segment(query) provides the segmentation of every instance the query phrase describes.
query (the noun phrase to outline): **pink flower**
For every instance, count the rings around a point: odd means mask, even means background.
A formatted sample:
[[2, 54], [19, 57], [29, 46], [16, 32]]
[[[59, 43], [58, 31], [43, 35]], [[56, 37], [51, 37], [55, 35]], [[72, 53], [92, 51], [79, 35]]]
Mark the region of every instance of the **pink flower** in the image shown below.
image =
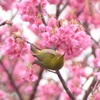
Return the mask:
[[[44, 0], [22, 0], [21, 2], [16, 5], [16, 6], [19, 11], [19, 13], [24, 21], [27, 21], [31, 23], [32, 24], [37, 21], [38, 21], [40, 12], [39, 11], [37, 6], [39, 5], [39, 2], [43, 8], [45, 7], [46, 3], [46, 1]], [[42, 10], [43, 10], [43, 9], [42, 8]]]
[[95, 93], [94, 95], [94, 99], [92, 100], [100, 100], [100, 93]]
[[41, 23], [41, 20], [40, 23], [37, 24], [37, 23], [32, 24], [28, 26], [32, 31], [33, 32], [38, 36], [40, 37], [42, 32], [45, 32], [46, 30], [46, 26], [45, 25]]
[[22, 91], [25, 90], [23, 91], [27, 93], [26, 94], [30, 95], [33, 91], [32, 92], [33, 89], [31, 85], [30, 87], [29, 83], [27, 87], [26, 85]]
[[70, 0], [69, 4], [71, 8], [73, 8], [75, 11], [77, 13], [81, 11], [82, 11], [83, 7], [84, 9], [85, 1], [87, 0]]
[[70, 80], [67, 82], [67, 85], [71, 92], [75, 94], [75, 95], [79, 95], [82, 91], [81, 87], [80, 89], [81, 83], [81, 82], [80, 78], [74, 78]]
[[[13, 24], [14, 25], [12, 27], [7, 26], [9, 25], [6, 25], [2, 27], [0, 27], [0, 35], [1, 37], [0, 37], [4, 42], [4, 39], [8, 37], [8, 32], [9, 34], [10, 35], [19, 30], [18, 26]], [[2, 36], [4, 38], [1, 38]]]
[[6, 11], [12, 9], [13, 5], [16, 0], [0, 0], [0, 6]]
[[[86, 22], [88, 25], [93, 25], [93, 27], [98, 28], [100, 26], [100, 20], [99, 20], [100, 19], [99, 11], [98, 11], [95, 9], [95, 6], [94, 3], [95, 1], [92, 0], [91, 2], [86, 2], [86, 4], [84, 5], [84, 8], [83, 11], [80, 13], [80, 15], [78, 16], [78, 20], [82, 21], [81, 20], [84, 20], [84, 22]], [[90, 3], [92, 3], [90, 4]], [[97, 2], [97, 1], [96, 1]], [[92, 4], [92, 5], [91, 5]], [[94, 19], [94, 20], [93, 20]]]
[[51, 4], [59, 4], [60, 0], [46, 0]]
[[10, 95], [6, 92], [0, 89], [0, 100], [10, 100]]
[[70, 66], [69, 69], [73, 77], [75, 76], [80, 78], [80, 75], [82, 77], [86, 77], [86, 75], [85, 71], [82, 67], [78, 66]]
[[38, 90], [40, 95], [42, 96], [46, 96], [44, 97], [47, 98], [52, 97], [52, 98], [56, 96], [60, 95], [61, 91], [61, 89], [57, 84], [53, 83], [48, 83], [50, 84], [46, 84], [39, 86]]
[[23, 70], [20, 74], [22, 76], [25, 81], [32, 82], [36, 81], [38, 78], [34, 73], [35, 72], [31, 69], [25, 69], [27, 70]]
[[67, 93], [63, 92], [62, 92], [59, 100], [71, 100]]
[[[51, 4], [56, 4], [56, 5], [60, 3], [60, 0], [46, 0]], [[62, 0], [62, 3], [65, 3], [66, 0]]]
[[[54, 17], [50, 17], [52, 18], [49, 18], [48, 22], [48, 26], [55, 27], [57, 26], [58, 22]], [[53, 0], [53, 1], [54, 1], [55, 0]]]
[[65, 51], [65, 59], [70, 59], [79, 55], [84, 50], [88, 47], [91, 46], [91, 40], [90, 36], [88, 36], [84, 30], [79, 28], [80, 26], [77, 24], [67, 24], [69, 25], [62, 26], [58, 28], [55, 28], [55, 29], [50, 26], [46, 26], [51, 28], [48, 28], [50, 29], [45, 31], [47, 32], [44, 32], [41, 34], [42, 38], [39, 42], [41, 46], [45, 48], [46, 47], [48, 48], [57, 47], [57, 50], [61, 52], [62, 52], [62, 55]]
[[[37, 73], [36, 71], [38, 71], [38, 69], [33, 70], [32, 67], [30, 66], [31, 68], [28, 68], [29, 66], [27, 64], [31, 62], [27, 59], [28, 61], [20, 61], [16, 64], [16, 66], [14, 66], [14, 70], [13, 70], [13, 77], [15, 82], [15, 81], [17, 86], [19, 86], [20, 84], [24, 82], [33, 82], [36, 81], [39, 78], [37, 76], [35, 73]], [[27, 66], [26, 65], [27, 65]], [[35, 68], [35, 67], [34, 67]]]
[[21, 40], [17, 40], [16, 43], [13, 37], [8, 37], [5, 41], [5, 43], [2, 47], [2, 48], [7, 56], [8, 56], [12, 59], [14, 59], [19, 57], [23, 58], [23, 55], [29, 51], [29, 48], [27, 44], [26, 46], [26, 43]]

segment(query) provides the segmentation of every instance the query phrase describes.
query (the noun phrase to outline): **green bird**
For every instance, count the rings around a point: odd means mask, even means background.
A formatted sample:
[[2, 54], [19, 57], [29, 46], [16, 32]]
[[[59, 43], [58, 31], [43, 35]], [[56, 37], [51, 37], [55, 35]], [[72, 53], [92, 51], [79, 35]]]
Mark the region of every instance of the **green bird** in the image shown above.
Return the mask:
[[31, 51], [33, 52], [33, 56], [37, 58], [37, 60], [35, 60], [35, 63], [39, 65], [41, 68], [41, 66], [47, 69], [56, 70], [58, 70], [62, 68], [64, 63], [64, 54], [62, 55], [58, 52], [52, 49], [45, 49], [41, 50], [36, 47], [35, 45], [31, 45]]

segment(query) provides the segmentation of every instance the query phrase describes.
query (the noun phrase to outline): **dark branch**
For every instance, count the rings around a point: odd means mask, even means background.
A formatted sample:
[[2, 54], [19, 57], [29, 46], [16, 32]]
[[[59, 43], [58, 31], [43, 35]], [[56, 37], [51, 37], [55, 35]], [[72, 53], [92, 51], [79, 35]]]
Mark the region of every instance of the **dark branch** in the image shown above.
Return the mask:
[[[57, 74], [65, 90], [69, 96], [72, 100], [76, 100], [74, 94], [72, 93], [71, 92], [68, 88], [66, 84], [59, 71], [56, 71]], [[84, 98], [84, 100], [85, 100], [85, 99]]]
[[8, 20], [5, 21], [4, 20], [1, 24], [0, 22], [0, 26], [7, 25], [5, 24], [12, 26], [12, 22]]
[[69, 2], [69, 0], [66, 0], [66, 2], [61, 10], [60, 9], [58, 13], [57, 11], [56, 18], [58, 18], [62, 11], [65, 9]]
[[86, 91], [84, 96], [82, 100], [87, 100], [87, 99], [89, 95], [93, 89], [95, 85], [97, 80], [95, 76], [93, 79], [93, 80], [90, 85], [87, 91]]
[[37, 92], [37, 88], [41, 79], [42, 79], [42, 74], [44, 70], [42, 68], [39, 73], [38, 80], [36, 82], [32, 91], [32, 93], [29, 99], [30, 100], [34, 100], [36, 92]]
[[42, 8], [40, 3], [38, 7], [37, 7], [41, 15], [41, 18], [44, 24], [46, 25], [46, 22], [44, 18]]
[[20, 99], [20, 100], [24, 100], [23, 99], [20, 92], [19, 92], [18, 88], [14, 82], [14, 81], [11, 74], [9, 72], [6, 68], [2, 61], [0, 59], [0, 64], [1, 64], [4, 70], [7, 74], [10, 81], [13, 87], [18, 95]]

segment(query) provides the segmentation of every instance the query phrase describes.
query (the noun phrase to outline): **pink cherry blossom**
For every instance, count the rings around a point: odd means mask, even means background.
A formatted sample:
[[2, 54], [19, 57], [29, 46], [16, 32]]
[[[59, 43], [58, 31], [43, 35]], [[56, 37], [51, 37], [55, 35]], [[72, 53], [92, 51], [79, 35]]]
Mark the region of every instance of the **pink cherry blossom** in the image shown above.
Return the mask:
[[28, 84], [28, 86], [25, 86], [23, 90], [25, 91], [23, 92], [27, 92], [25, 93], [29, 95], [32, 91], [33, 93], [32, 88], [32, 86]]
[[19, 11], [20, 16], [21, 15], [22, 20], [30, 22], [32, 24], [37, 21], [38, 21], [38, 20], [40, 16], [39, 17], [40, 13], [38, 8], [39, 4], [40, 3], [42, 7], [45, 7], [46, 3], [46, 1], [44, 0], [22, 0], [21, 2], [16, 5], [16, 6]]
[[0, 0], [0, 6], [6, 11], [12, 9], [13, 5], [13, 3], [17, 0]]
[[[2, 47], [2, 48], [5, 52], [6, 56], [7, 55], [12, 59], [18, 58], [19, 57], [23, 58], [23, 54], [24, 54], [29, 51], [28, 44], [27, 46], [25, 42], [24, 44], [24, 42], [19, 40], [16, 42], [13, 37], [8, 37], [5, 41], [5, 43]], [[17, 44], [17, 42], [18, 42], [18, 43]]]
[[33, 82], [35, 81], [39, 78], [33, 73], [35, 72], [31, 69], [25, 69], [27, 70], [23, 70], [20, 74], [23, 78], [24, 80], [30, 82], [28, 81]]
[[91, 46], [91, 41], [90, 36], [88, 36], [84, 30], [80, 30], [79, 25], [77, 24], [70, 24], [68, 25], [62, 26], [59, 28], [55, 28], [55, 29], [50, 26], [50, 27], [49, 31], [45, 32], [44, 31], [41, 35], [42, 37], [40, 41], [41, 42], [39, 42], [42, 47], [49, 47], [47, 48], [57, 47], [57, 50], [63, 53], [65, 52], [66, 53], [65, 55], [65, 59], [69, 59], [77, 56], [80, 54], [81, 54], [82, 51], [88, 47]]
[[0, 89], [0, 99], [3, 100], [8, 100], [8, 98], [7, 93]]
[[82, 91], [81, 87], [80, 89], [81, 84], [81, 80], [77, 77], [78, 78], [74, 78], [68, 81], [67, 84], [67, 85], [71, 92], [75, 94], [75, 95], [79, 95]]
[[59, 4], [61, 1], [61, 3], [65, 3], [67, 1], [65, 0], [46, 0], [51, 4]]
[[94, 99], [92, 100], [99, 100], [100, 98], [100, 93], [96, 93], [94, 96]]
[[58, 22], [56, 19], [57, 18], [52, 17], [50, 18], [49, 18], [48, 22], [48, 26], [55, 27], [57, 26]]
[[[98, 11], [96, 10], [94, 5], [90, 5], [90, 2], [86, 2], [86, 3], [82, 12], [78, 17], [79, 20], [81, 20], [79, 21], [84, 20], [84, 22], [88, 22], [86, 23], [93, 25], [93, 27], [98, 28], [100, 24], [100, 19], [99, 21], [100, 16]], [[93, 0], [93, 2], [94, 2], [94, 1]], [[93, 21], [93, 19], [94, 19], [94, 20]]]
[[38, 36], [40, 37], [42, 32], [45, 32], [46, 30], [46, 26], [44, 24], [40, 23], [36, 24], [37, 23], [33, 24], [32, 24], [28, 26], [32, 31], [33, 32]]
[[[12, 25], [11, 27], [7, 25], [6, 27], [6, 25], [2, 27], [0, 27], [0, 35], [1, 37], [0, 38], [3, 40], [9, 36], [7, 35], [10, 35], [19, 30], [19, 26], [18, 26], [14, 24], [13, 23], [13, 27]], [[3, 37], [3, 38], [2, 39], [2, 37]]]
[[[4, 71], [3, 66], [0, 66], [0, 73], [2, 73], [0, 76], [1, 83], [5, 83], [9, 81], [7, 80], [9, 80], [6, 72]], [[2, 76], [3, 76], [3, 77], [2, 78]]]
[[63, 92], [62, 92], [59, 100], [71, 100], [68, 95], [67, 93]]
[[60, 0], [46, 0], [51, 4], [59, 4]]
[[83, 77], [86, 77], [86, 74], [84, 68], [79, 66], [70, 66], [69, 69], [72, 75], [72, 76], [81, 77], [79, 76]]
[[82, 10], [83, 10], [86, 0], [70, 0], [70, 4], [69, 4], [71, 8], [73, 8], [76, 12], [77, 13], [81, 11]]
[[[59, 96], [61, 91], [61, 89], [58, 85], [58, 84], [53, 83], [49, 83], [49, 84], [40, 85], [38, 89], [39, 93], [39, 95], [44, 96], [46, 97], [44, 98], [49, 98], [50, 97], [54, 98], [55, 96]], [[52, 98], [52, 100], [53, 100], [53, 99]]]

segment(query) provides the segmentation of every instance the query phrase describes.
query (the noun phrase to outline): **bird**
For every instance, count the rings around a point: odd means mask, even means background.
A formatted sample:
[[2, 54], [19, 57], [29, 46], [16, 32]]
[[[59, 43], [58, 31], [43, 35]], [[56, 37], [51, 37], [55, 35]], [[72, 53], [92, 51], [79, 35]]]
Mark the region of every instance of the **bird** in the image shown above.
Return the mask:
[[32, 55], [38, 59], [33, 62], [41, 67], [45, 67], [43, 68], [53, 70], [58, 70], [62, 68], [64, 64], [64, 58], [65, 52], [63, 55], [58, 52], [58, 51], [52, 49], [46, 48], [48, 49], [40, 49], [34, 45], [32, 43], [31, 47]]

